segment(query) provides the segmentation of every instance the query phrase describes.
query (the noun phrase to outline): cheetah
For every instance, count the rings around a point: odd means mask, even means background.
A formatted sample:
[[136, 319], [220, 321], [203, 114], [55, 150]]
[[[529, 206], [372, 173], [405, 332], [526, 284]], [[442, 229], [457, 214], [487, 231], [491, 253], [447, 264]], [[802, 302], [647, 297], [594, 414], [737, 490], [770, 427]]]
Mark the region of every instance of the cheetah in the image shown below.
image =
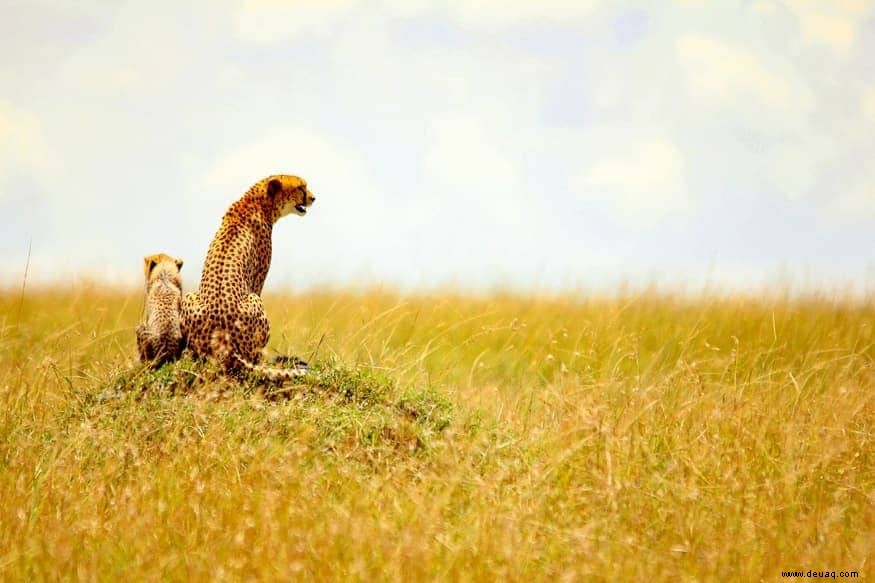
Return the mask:
[[136, 328], [137, 342], [141, 361], [150, 363], [154, 366], [159, 366], [164, 363], [178, 358], [181, 354], [183, 342], [180, 318], [180, 310], [182, 294], [182, 287], [180, 271], [184, 260], [160, 253], [144, 257], [145, 293], [143, 320]]
[[243, 368], [260, 371], [272, 378], [290, 378], [304, 373], [306, 369], [270, 369], [259, 365], [263, 350], [269, 339], [269, 322], [260, 296], [270, 264], [272, 252], [272, 231], [274, 223], [282, 217], [292, 213], [303, 216], [316, 199], [302, 178], [289, 175], [272, 175], [257, 182], [236, 202], [225, 213], [220, 227], [210, 245], [204, 265], [199, 290], [186, 295], [182, 304], [182, 324], [187, 346], [196, 358], [214, 358], [226, 372], [237, 372]]

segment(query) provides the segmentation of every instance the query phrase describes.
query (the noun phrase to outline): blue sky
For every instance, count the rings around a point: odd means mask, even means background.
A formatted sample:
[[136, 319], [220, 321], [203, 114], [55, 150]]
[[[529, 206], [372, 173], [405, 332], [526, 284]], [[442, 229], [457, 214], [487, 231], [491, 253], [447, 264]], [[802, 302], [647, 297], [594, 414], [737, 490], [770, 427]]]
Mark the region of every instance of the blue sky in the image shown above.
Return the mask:
[[318, 199], [309, 216], [284, 218], [274, 230], [274, 259], [267, 287], [366, 282], [410, 287], [452, 284], [468, 287], [512, 285], [519, 288], [611, 287], [623, 282], [744, 289], [790, 278], [799, 286], [875, 288], [875, 10], [869, 1], [628, 2], [588, 1], [565, 2], [374, 0], [167, 2], [6, 2], [0, 7], [0, 281], [20, 282], [31, 244], [30, 279], [45, 282], [83, 274], [123, 283], [138, 283], [142, 255], [162, 251], [184, 257], [187, 288], [194, 288], [207, 247], [226, 207], [258, 179], [276, 172], [305, 176]]

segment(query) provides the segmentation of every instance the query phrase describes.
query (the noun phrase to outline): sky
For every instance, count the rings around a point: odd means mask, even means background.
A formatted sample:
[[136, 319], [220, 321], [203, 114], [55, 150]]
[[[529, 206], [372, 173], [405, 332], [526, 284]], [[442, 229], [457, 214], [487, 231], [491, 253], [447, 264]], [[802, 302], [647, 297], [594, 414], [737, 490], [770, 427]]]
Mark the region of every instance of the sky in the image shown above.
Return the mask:
[[206, 250], [226, 208], [260, 178], [279, 172], [303, 176], [318, 199], [306, 217], [285, 217], [274, 228], [274, 254], [266, 289], [372, 284], [412, 288], [604, 289], [650, 283], [688, 289], [760, 289], [780, 282], [801, 289], [875, 289], [875, 5], [867, 0], [629, 1], [218, 0], [209, 2], [0, 0], [0, 283], [53, 282], [88, 276], [122, 284], [139, 284], [143, 256], [161, 251], [184, 258], [185, 288], [195, 289]]

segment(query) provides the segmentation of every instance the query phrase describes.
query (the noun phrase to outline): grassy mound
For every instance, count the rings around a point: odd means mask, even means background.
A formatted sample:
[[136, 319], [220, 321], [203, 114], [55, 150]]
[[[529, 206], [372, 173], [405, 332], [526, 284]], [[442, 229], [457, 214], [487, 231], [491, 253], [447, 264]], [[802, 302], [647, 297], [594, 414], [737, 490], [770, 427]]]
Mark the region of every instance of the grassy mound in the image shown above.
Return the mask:
[[[168, 398], [186, 398], [211, 401], [243, 399], [255, 410], [270, 409], [267, 415], [256, 415], [270, 423], [281, 419], [286, 435], [313, 434], [319, 446], [351, 455], [357, 452], [367, 458], [373, 457], [373, 452], [395, 450], [416, 454], [429, 451], [454, 421], [456, 411], [450, 400], [438, 391], [430, 388], [401, 387], [387, 377], [366, 367], [344, 367], [335, 360], [312, 363], [309, 373], [293, 381], [270, 381], [256, 374], [245, 373], [237, 377], [222, 374], [210, 364], [185, 358], [154, 369], [138, 365], [118, 373], [106, 386], [97, 388], [86, 401], [88, 410], [94, 412], [116, 400], [137, 400], [145, 412], [162, 410]], [[477, 423], [475, 414], [467, 419], [464, 429], [470, 431]], [[235, 422], [255, 423], [257, 432], [258, 419], [240, 419]]]

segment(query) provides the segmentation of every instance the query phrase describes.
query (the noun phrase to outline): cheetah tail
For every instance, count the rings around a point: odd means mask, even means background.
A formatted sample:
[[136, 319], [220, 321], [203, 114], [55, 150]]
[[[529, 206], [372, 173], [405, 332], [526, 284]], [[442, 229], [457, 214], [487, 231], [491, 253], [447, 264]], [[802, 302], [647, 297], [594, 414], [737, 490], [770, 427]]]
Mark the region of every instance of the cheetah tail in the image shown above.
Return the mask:
[[268, 379], [272, 381], [278, 381], [291, 380], [306, 375], [308, 371], [306, 367], [287, 369], [273, 367], [251, 363], [243, 359], [238, 357], [239, 362], [250, 372]]

